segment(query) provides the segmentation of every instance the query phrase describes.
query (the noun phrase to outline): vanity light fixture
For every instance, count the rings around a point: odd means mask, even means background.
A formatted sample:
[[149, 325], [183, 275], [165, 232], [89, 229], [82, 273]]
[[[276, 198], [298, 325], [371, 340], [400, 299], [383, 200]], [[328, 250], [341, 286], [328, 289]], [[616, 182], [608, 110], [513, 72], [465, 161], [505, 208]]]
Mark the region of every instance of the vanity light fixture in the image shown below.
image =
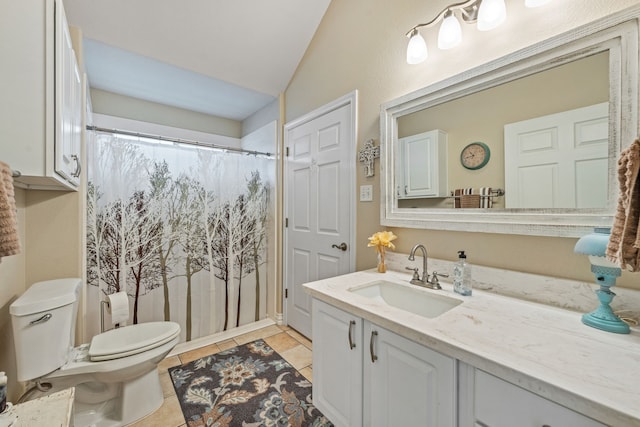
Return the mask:
[[489, 31], [501, 25], [506, 19], [506, 6], [504, 0], [481, 0], [478, 12], [477, 29], [480, 31]]
[[630, 333], [630, 327], [615, 314], [609, 306], [616, 294], [609, 289], [615, 285], [617, 279], [621, 274], [621, 268], [606, 258], [606, 252], [610, 235], [610, 228], [606, 227], [600, 228], [595, 228], [593, 233], [581, 237], [576, 244], [574, 250], [575, 253], [588, 255], [591, 266], [591, 270], [595, 277], [595, 281], [600, 287], [596, 292], [600, 304], [598, 308], [590, 313], [582, 314], [582, 323], [588, 326], [602, 330], [615, 333], [626, 334]]
[[[461, 24], [455, 12], [459, 12], [464, 23], [477, 25], [478, 30], [487, 31], [497, 27], [506, 20], [506, 9], [505, 0], [469, 0], [452, 4], [444, 9], [429, 22], [416, 25], [405, 34], [409, 39], [406, 58], [408, 64], [417, 64], [423, 62], [428, 56], [428, 51], [426, 43], [418, 28], [426, 28], [434, 26], [442, 21], [438, 34], [437, 48], [444, 50], [452, 48], [460, 44], [462, 37]], [[525, 0], [525, 6], [530, 7], [538, 7], [552, 0]]]
[[460, 23], [452, 11], [448, 10], [445, 14], [438, 35], [438, 49], [444, 50], [452, 48], [460, 44], [462, 37], [462, 32]]

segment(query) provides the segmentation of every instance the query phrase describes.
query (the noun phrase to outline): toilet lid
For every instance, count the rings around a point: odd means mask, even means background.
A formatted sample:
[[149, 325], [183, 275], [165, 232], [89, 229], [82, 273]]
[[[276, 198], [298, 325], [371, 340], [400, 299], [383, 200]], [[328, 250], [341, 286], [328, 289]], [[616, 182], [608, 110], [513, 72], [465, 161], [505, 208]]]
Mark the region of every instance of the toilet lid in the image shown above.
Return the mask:
[[89, 356], [92, 361], [100, 361], [109, 360], [132, 355], [160, 346], [174, 339], [180, 332], [180, 326], [174, 322], [159, 321], [161, 322], [150, 322], [132, 325], [110, 330], [106, 332], [94, 336], [91, 342], [89, 350]]

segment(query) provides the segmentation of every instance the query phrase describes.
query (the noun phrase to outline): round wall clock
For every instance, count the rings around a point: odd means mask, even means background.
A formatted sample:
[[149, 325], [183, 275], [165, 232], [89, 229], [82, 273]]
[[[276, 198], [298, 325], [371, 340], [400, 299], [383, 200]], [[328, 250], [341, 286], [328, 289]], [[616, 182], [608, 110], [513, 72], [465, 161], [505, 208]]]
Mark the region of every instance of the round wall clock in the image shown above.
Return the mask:
[[461, 164], [467, 169], [474, 170], [480, 169], [488, 163], [490, 158], [490, 150], [488, 146], [481, 142], [473, 142], [466, 146], [461, 152], [460, 157]]

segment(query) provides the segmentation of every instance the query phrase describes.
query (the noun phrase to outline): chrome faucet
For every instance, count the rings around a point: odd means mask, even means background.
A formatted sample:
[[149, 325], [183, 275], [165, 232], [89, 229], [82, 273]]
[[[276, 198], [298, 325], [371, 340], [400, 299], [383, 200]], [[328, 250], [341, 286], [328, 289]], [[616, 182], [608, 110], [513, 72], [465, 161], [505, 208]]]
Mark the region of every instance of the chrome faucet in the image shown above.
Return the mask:
[[435, 273], [435, 270], [430, 280], [427, 267], [428, 265], [428, 257], [426, 247], [421, 244], [416, 244], [411, 250], [408, 258], [410, 262], [415, 260], [415, 254], [416, 250], [421, 249], [423, 256], [423, 266], [422, 277], [419, 276], [417, 268], [405, 267], [409, 270], [413, 270], [414, 272], [413, 277], [410, 282], [412, 284], [438, 290], [442, 289], [439, 283], [438, 276], [444, 277], [448, 277], [447, 275]]
[[415, 253], [417, 249], [421, 249], [423, 256], [423, 264], [422, 277], [418, 280], [422, 283], [413, 283], [416, 284], [423, 284], [428, 283], [428, 275], [427, 266], [428, 264], [427, 251], [425, 246], [421, 244], [416, 244], [411, 250], [408, 259], [410, 261], [415, 261]]

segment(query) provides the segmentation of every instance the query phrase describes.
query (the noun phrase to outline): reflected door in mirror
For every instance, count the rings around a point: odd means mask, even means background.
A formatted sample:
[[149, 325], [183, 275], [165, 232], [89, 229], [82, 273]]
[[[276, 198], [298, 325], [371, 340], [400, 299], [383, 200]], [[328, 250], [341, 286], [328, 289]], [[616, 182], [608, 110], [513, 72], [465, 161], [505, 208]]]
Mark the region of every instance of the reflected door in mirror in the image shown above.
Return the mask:
[[603, 208], [607, 206], [608, 148], [608, 102], [594, 105], [505, 125], [504, 129], [505, 173], [506, 208]]

